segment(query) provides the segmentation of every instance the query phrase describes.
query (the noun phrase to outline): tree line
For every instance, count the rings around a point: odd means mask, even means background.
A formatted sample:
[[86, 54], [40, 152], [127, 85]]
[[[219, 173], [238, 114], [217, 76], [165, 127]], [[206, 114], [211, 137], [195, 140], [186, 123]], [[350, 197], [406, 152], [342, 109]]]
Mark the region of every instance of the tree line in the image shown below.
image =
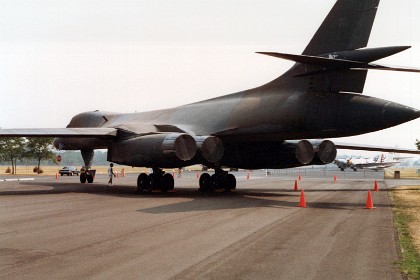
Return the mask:
[[46, 160], [48, 159], [55, 160], [55, 153], [52, 151], [53, 147], [52, 143], [54, 138], [35, 138], [13, 137], [7, 137], [5, 138], [0, 138], [0, 160], [11, 163], [11, 173], [16, 175], [16, 167], [18, 160], [29, 159], [36, 160], [37, 164], [37, 172], [40, 173], [40, 166], [41, 160]]
[[[5, 137], [0, 139], [0, 165], [11, 165], [10, 173], [16, 174], [16, 166], [19, 165], [31, 164], [35, 165], [38, 173], [41, 172], [41, 164], [46, 165], [51, 165], [58, 164], [56, 159], [57, 155], [61, 155], [62, 159], [61, 164], [66, 165], [83, 166], [84, 164], [80, 151], [59, 151], [54, 148], [52, 144], [53, 142], [53, 138], [36, 138], [14, 137]], [[95, 155], [93, 161], [95, 164], [102, 165], [107, 165], [107, 152], [99, 151], [95, 151]]]

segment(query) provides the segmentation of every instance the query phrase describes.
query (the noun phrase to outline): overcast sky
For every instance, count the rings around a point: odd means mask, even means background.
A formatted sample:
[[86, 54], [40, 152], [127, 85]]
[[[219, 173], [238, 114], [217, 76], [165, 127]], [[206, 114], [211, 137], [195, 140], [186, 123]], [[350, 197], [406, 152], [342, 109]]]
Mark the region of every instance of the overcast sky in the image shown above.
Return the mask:
[[[176, 0], [131, 1], [115, 0], [0, 0], [0, 128], [65, 127], [73, 115], [84, 111], [101, 110], [120, 112], [136, 112], [173, 107], [235, 92], [261, 85], [275, 78], [292, 66], [291, 62], [256, 54], [255, 51], [274, 51], [300, 54], [335, 2], [334, 0], [264, 0]], [[420, 68], [420, 0], [395, 1], [391, 0], [382, 0], [376, 17], [368, 47], [411, 45], [411, 49], [380, 61], [380, 63]], [[369, 71], [364, 94], [393, 101], [420, 109], [420, 74], [379, 71]], [[339, 140], [345, 142], [414, 148], [415, 139], [420, 137], [420, 119], [387, 130]]]

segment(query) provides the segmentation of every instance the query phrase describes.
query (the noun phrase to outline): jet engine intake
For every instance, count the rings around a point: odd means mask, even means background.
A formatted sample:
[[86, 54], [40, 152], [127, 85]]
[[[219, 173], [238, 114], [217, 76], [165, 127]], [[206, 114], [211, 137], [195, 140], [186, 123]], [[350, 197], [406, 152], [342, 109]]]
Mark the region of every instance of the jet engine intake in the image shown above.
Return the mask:
[[182, 133], [164, 133], [162, 134], [156, 134], [141, 136], [113, 143], [110, 147], [108, 153], [108, 160], [113, 162], [132, 166], [153, 167], [158, 167], [163, 168], [176, 166], [181, 167], [185, 165], [185, 162], [191, 160], [195, 156], [197, 149], [197, 145], [195, 140], [191, 135]]
[[214, 163], [220, 161], [224, 153], [224, 148], [222, 140], [220, 138], [213, 136], [197, 136], [195, 137], [194, 137], [197, 144], [197, 146], [198, 150], [204, 159], [205, 160], [209, 162]]

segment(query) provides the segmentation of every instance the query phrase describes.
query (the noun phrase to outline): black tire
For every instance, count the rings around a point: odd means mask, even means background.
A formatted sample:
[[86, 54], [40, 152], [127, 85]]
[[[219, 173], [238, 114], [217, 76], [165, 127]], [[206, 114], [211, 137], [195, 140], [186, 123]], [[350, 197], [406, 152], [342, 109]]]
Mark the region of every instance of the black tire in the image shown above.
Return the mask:
[[61, 174], [60, 172], [60, 176], [63, 176], [62, 172]]
[[225, 191], [230, 191], [236, 189], [236, 180], [235, 176], [231, 174], [227, 174], [224, 181], [225, 181]]
[[94, 177], [93, 176], [89, 174], [89, 175], [86, 176], [87, 182], [89, 183], [93, 183], [94, 179]]
[[217, 174], [219, 175], [214, 174], [212, 177], [213, 189], [215, 190], [219, 189], [223, 189], [226, 191], [230, 191], [231, 189], [228, 183], [227, 179], [227, 175], [223, 174]]
[[162, 180], [162, 176], [159, 174], [155, 174], [153, 173], [148, 175], [149, 179], [150, 190], [162, 189], [161, 188]]
[[220, 177], [215, 174], [212, 174], [210, 178], [210, 183], [208, 189], [207, 187], [207, 191], [212, 192], [213, 192], [219, 188], [222, 184], [223, 183]]
[[149, 188], [149, 178], [147, 174], [143, 173], [142, 173], [138, 176], [137, 183], [138, 190], [140, 193], [144, 192], [144, 190]]
[[205, 191], [210, 185], [211, 181], [211, 177], [208, 173], [204, 173], [200, 176], [199, 181], [199, 190], [201, 191]]
[[80, 176], [80, 182], [82, 183], [86, 183], [86, 174], [84, 173], [83, 172]]
[[165, 192], [169, 190], [173, 190], [174, 188], [174, 179], [172, 175], [168, 173], [166, 173], [165, 175], [164, 173], [162, 180], [162, 184], [161, 188], [162, 192]]

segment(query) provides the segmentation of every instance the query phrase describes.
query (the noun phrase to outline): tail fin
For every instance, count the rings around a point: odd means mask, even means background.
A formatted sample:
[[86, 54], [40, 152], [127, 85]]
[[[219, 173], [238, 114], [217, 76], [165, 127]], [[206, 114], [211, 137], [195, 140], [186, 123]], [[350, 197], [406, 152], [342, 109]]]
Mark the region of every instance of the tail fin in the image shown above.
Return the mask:
[[265, 85], [270, 86], [277, 85], [284, 82], [283, 77], [301, 78], [298, 82], [301, 85], [307, 83], [308, 92], [317, 92], [321, 91], [328, 92], [345, 92], [362, 93], [367, 75], [368, 69], [410, 72], [420, 73], [420, 69], [379, 65], [370, 62], [407, 50], [409, 46], [384, 47], [380, 48], [359, 49], [366, 48], [380, 0], [338, 0], [335, 4], [301, 55], [269, 52], [258, 52], [258, 53], [294, 61], [297, 63], [281, 76]]
[[301, 55], [319, 55], [334, 52], [351, 50], [366, 47], [368, 42], [378, 5], [380, 0], [338, 0]]

